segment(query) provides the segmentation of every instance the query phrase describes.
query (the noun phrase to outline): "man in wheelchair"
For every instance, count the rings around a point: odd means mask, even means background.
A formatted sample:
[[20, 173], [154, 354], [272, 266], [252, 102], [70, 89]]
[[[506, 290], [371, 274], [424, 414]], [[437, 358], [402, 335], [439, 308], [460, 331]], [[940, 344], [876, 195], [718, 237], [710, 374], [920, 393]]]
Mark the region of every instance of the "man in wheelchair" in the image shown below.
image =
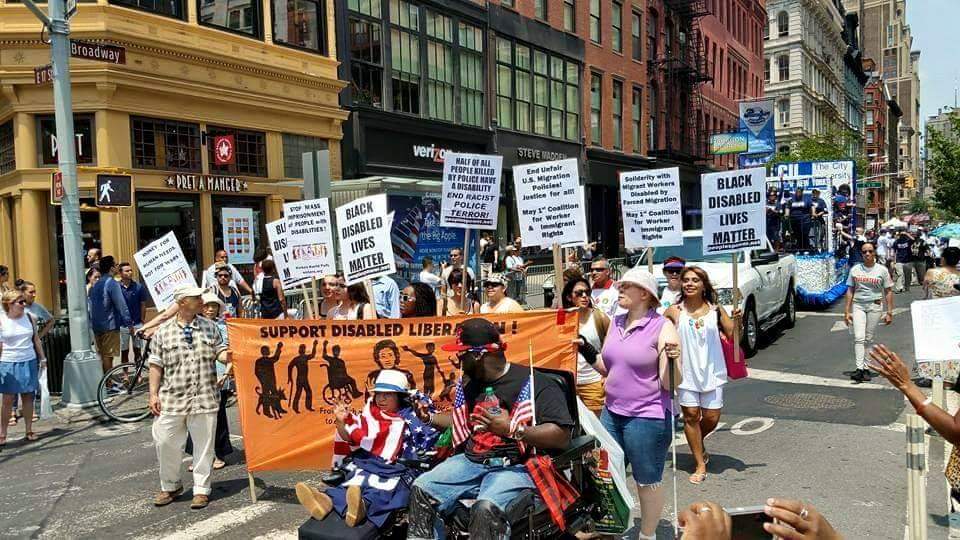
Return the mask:
[[[575, 422], [562, 389], [552, 378], [538, 371], [533, 378], [535, 426], [516, 421], [515, 407], [520, 406], [529, 391], [530, 371], [528, 367], [508, 363], [497, 327], [486, 319], [474, 318], [463, 322], [455, 342], [442, 346], [443, 350], [457, 353], [464, 375], [462, 388], [450, 413], [429, 413], [420, 406], [417, 411], [419, 418], [442, 430], [452, 426], [455, 447], [465, 441], [465, 452], [448, 458], [414, 480], [410, 501], [408, 539], [445, 538], [445, 524], [467, 499], [476, 499], [469, 509], [467, 528], [471, 540], [505, 539], [510, 537], [511, 521], [507, 514], [511, 504], [546, 484], [561, 495], [560, 505], [569, 505], [577, 496], [575, 490], [553, 468], [548, 459], [532, 455], [532, 451], [564, 450], [568, 448]], [[556, 497], [543, 497], [555, 517]], [[553, 476], [547, 479], [536, 464], [545, 464]], [[463, 401], [466, 413], [455, 420], [457, 407]], [[487, 395], [490, 388], [497, 404]], [[536, 483], [531, 472], [539, 476]]]

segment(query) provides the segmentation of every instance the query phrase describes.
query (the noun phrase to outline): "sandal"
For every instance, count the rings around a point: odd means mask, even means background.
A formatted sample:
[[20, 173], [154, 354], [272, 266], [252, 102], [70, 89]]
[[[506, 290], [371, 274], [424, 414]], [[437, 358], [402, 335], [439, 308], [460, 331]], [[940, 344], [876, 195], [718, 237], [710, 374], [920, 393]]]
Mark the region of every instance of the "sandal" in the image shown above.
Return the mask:
[[698, 485], [705, 481], [707, 476], [706, 472], [702, 473], [694, 473], [690, 475], [689, 480], [690, 484]]
[[34, 432], [31, 431], [26, 433], [25, 438], [27, 441], [32, 442], [37, 441], [40, 437]]
[[220, 459], [216, 459], [213, 461], [212, 468], [214, 470], [218, 470], [223, 469], [226, 465], [225, 461], [224, 461]]
[[8, 422], [8, 426], [16, 426], [18, 422], [18, 418], [20, 418], [15, 414], [13, 415], [12, 415]]

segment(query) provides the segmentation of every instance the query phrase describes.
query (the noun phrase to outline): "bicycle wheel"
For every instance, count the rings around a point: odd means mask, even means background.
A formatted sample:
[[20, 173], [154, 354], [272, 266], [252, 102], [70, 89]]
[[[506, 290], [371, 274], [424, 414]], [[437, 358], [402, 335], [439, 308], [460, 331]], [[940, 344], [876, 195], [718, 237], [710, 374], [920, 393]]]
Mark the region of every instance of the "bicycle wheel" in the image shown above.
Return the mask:
[[116, 366], [107, 372], [101, 380], [98, 389], [98, 402], [101, 409], [109, 418], [121, 422], [137, 422], [150, 416], [149, 405], [149, 378], [146, 366], [139, 368], [135, 363], [125, 363]]

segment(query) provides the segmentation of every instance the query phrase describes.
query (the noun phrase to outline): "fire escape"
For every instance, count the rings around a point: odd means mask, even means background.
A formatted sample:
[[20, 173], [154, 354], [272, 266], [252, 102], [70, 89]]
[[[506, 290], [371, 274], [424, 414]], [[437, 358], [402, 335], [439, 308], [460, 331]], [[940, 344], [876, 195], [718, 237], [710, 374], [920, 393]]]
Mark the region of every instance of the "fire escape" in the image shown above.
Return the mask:
[[[658, 62], [661, 93], [664, 97], [666, 114], [662, 126], [664, 136], [663, 143], [652, 146], [651, 154], [658, 157], [690, 162], [707, 160], [707, 135], [704, 121], [701, 85], [711, 80], [700, 22], [700, 18], [708, 14], [705, 0], [664, 0], [664, 6], [675, 27], [676, 42], [666, 44], [663, 55]], [[674, 30], [669, 30], [668, 36], [674, 35]]]

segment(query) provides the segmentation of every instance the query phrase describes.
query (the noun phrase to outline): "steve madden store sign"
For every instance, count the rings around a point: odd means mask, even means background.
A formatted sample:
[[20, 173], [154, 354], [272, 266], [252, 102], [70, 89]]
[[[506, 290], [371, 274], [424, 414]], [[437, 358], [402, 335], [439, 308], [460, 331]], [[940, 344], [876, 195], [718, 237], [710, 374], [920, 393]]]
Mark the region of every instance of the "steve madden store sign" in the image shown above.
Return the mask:
[[566, 159], [568, 157], [565, 153], [525, 147], [517, 147], [517, 154], [518, 158], [525, 160], [546, 161]]
[[217, 176], [189, 174], [179, 174], [169, 176], [166, 180], [166, 186], [180, 191], [195, 192], [226, 192], [231, 193], [244, 192], [248, 190], [249, 186], [248, 182], [236, 177]]

